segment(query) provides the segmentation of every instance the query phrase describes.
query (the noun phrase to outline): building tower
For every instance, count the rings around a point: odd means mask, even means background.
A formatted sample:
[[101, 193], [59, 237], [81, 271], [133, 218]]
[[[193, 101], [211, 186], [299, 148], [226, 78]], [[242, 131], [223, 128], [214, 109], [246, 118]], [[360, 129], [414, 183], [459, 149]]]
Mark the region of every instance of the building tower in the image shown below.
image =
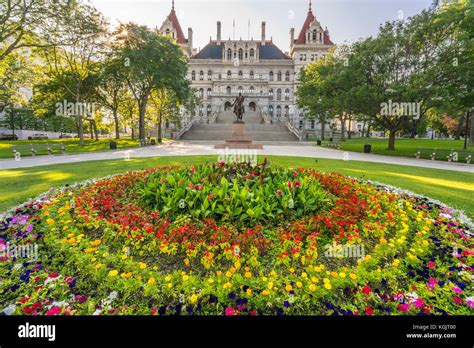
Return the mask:
[[188, 59], [190, 58], [193, 52], [193, 32], [192, 28], [188, 28], [188, 38], [185, 37], [179, 21], [176, 14], [174, 0], [172, 0], [172, 6], [171, 11], [161, 26], [159, 30], [162, 33], [171, 36], [181, 48], [183, 52]]

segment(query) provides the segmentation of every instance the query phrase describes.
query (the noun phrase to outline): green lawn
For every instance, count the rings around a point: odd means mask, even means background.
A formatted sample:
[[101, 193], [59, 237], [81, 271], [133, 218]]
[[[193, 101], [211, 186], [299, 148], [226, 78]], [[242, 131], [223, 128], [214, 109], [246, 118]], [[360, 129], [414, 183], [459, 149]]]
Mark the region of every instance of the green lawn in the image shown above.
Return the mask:
[[[356, 177], [363, 177], [407, 189], [439, 200], [451, 206], [465, 211], [468, 216], [474, 219], [474, 174], [441, 170], [367, 162], [285, 157], [268, 156], [268, 158], [272, 164], [290, 167], [308, 167], [326, 171], [333, 171]], [[64, 164], [0, 171], [0, 211], [3, 211], [53, 187], [57, 187], [95, 177], [102, 177], [110, 174], [159, 166], [196, 164], [208, 161], [216, 161], [216, 156], [188, 156], [186, 157], [171, 157], [132, 159], [128, 161], [121, 160], [94, 161], [69, 164]]]
[[[113, 140], [117, 142], [118, 149], [123, 148], [138, 147], [138, 141], [129, 138], [119, 139], [120, 140], [110, 139], [100, 139], [97, 141], [89, 139], [84, 139], [85, 144], [81, 147], [78, 139], [65, 139], [43, 140], [26, 140], [10, 141], [0, 140], [0, 158], [13, 158], [13, 154], [11, 149], [11, 145], [25, 145], [29, 144], [56, 143], [65, 143], [67, 153], [93, 152], [109, 150], [109, 141]], [[22, 156], [31, 156], [31, 153], [27, 154], [22, 154]]]
[[[341, 143], [341, 149], [346, 151], [363, 152], [363, 148], [364, 144], [372, 144], [372, 153], [383, 155], [409, 157], [414, 159], [417, 148], [428, 148], [442, 150], [440, 149], [449, 150], [456, 150], [460, 151], [463, 150], [464, 140], [419, 139], [411, 139], [403, 138], [395, 140], [395, 150], [387, 150], [388, 143], [388, 139], [376, 138], [357, 138], [355, 139], [347, 140]], [[474, 146], [470, 146], [468, 150], [474, 153]], [[460, 160], [464, 158], [464, 156], [460, 156]]]

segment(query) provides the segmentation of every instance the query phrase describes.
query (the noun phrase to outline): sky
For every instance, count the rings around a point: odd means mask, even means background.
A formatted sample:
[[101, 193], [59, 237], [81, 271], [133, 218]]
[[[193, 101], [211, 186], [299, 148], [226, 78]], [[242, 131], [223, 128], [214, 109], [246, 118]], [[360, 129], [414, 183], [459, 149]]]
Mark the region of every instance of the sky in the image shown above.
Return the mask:
[[[259, 40], [261, 36], [261, 22], [266, 21], [266, 33], [267, 39], [273, 38], [274, 43], [284, 51], [288, 51], [290, 42], [289, 31], [293, 27], [297, 36], [303, 24], [307, 14], [309, 0], [175, 0], [175, 10], [186, 38], [190, 26], [193, 30], [194, 48], [202, 48], [209, 42], [209, 38], [216, 39], [216, 21], [222, 21], [222, 39], [234, 38], [233, 23], [235, 19], [235, 39], [244, 39], [253, 38]], [[313, 13], [322, 26], [328, 28], [331, 40], [335, 43], [353, 42], [360, 38], [376, 35], [380, 24], [386, 21], [409, 17], [420, 12], [431, 5], [432, 0], [312, 0]], [[133, 22], [155, 28], [159, 28], [171, 10], [171, 0], [89, 0], [92, 4], [104, 14], [113, 26], [120, 22]]]

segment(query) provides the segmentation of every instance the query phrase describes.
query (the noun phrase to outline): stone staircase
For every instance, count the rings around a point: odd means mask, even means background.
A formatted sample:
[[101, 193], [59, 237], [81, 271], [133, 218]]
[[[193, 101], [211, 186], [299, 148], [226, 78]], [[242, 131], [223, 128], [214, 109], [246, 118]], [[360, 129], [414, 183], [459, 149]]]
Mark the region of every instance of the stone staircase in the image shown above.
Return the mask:
[[[246, 124], [246, 134], [254, 141], [298, 141], [297, 137], [292, 133], [288, 129], [285, 124], [265, 124], [260, 113], [255, 111], [249, 111], [244, 114], [243, 119]], [[230, 138], [232, 133], [232, 124], [235, 120], [235, 114], [231, 111], [224, 111], [219, 114], [216, 120], [216, 123], [208, 124], [194, 124], [191, 129], [182, 135], [181, 140], [225, 140]]]

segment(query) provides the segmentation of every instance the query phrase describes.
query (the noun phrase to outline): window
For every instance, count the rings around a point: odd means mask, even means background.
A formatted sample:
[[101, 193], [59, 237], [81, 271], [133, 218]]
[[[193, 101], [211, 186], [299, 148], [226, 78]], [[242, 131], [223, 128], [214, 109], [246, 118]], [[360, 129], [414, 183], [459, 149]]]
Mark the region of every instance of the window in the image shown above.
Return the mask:
[[281, 100], [282, 98], [282, 93], [281, 89], [277, 89], [277, 100]]
[[315, 120], [311, 120], [311, 129], [314, 129], [315, 127]]
[[208, 74], [208, 79], [209, 81], [212, 80], [212, 71], [209, 70], [207, 74]]
[[207, 116], [210, 116], [211, 114], [211, 106], [209, 103], [207, 106]]
[[243, 93], [243, 88], [244, 87], [240, 86], [238, 88], [238, 93]]
[[238, 56], [239, 60], [243, 60], [243, 49], [239, 49], [238, 54]]
[[199, 115], [202, 116], [203, 116], [203, 106], [200, 106], [199, 109]]
[[285, 81], [288, 81], [286, 82], [290, 81], [290, 73], [288, 70], [285, 75]]
[[277, 75], [277, 81], [282, 81], [282, 74], [280, 70]]
[[288, 117], [289, 115], [289, 107], [288, 105], [284, 107], [284, 113], [285, 117]]
[[222, 80], [222, 74], [219, 73], [218, 75], [218, 79], [221, 80]]
[[303, 54], [300, 54], [300, 61], [303, 61]]
[[203, 88], [200, 88], [199, 91], [199, 97], [202, 98], [204, 97], [204, 92]]
[[166, 35], [168, 35], [169, 37], [170, 33], [170, 29], [168, 29], [170, 28], [166, 29]]
[[209, 88], [207, 90], [207, 96], [208, 98], [212, 96], [212, 90], [213, 89]]
[[319, 41], [323, 42], [322, 41], [322, 33], [319, 33]]
[[274, 110], [273, 105], [269, 105], [269, 113], [272, 117], [273, 116]]
[[241, 71], [238, 72], [239, 79], [242, 79], [243, 77], [243, 72]]
[[199, 80], [202, 80], [200, 81], [204, 80], [204, 72], [202, 71], [200, 71], [199, 76]]
[[299, 123], [299, 129], [302, 129], [304, 125], [303, 120], [300, 120]]
[[314, 31], [313, 29], [312, 40], [315, 41], [317, 40], [317, 33], [316, 28]]
[[254, 79], [254, 72], [252, 71], [250, 71], [250, 79]]
[[232, 87], [228, 86], [227, 85], [226, 90], [227, 95], [230, 95], [231, 93], [231, 88]]
[[290, 99], [290, 91], [289, 89], [285, 89], [284, 96], [285, 96], [285, 100], [289, 101], [288, 100]]
[[307, 39], [308, 42], [312, 41], [311, 40], [311, 34], [312, 33], [308, 32]]
[[274, 96], [274, 92], [273, 89], [270, 89], [269, 92], [269, 99], [272, 100], [273, 100]]
[[250, 92], [250, 94], [254, 94], [255, 90], [253, 86], [251, 86], [249, 90]]
[[269, 76], [269, 80], [272, 81], [274, 80], [274, 75], [273, 71], [270, 71]]
[[227, 59], [230, 60], [232, 59], [232, 50], [229, 48], [227, 51]]
[[196, 72], [194, 71], [192, 71], [191, 78], [193, 81], [196, 80]]
[[307, 54], [303, 54], [303, 60], [306, 61], [307, 59]]
[[252, 47], [250, 50], [250, 57], [252, 60], [255, 56], [255, 51]]
[[276, 115], [277, 117], [281, 117], [281, 107], [279, 104], [276, 109]]
[[227, 71], [227, 79], [231, 79], [232, 75], [231, 71]]

